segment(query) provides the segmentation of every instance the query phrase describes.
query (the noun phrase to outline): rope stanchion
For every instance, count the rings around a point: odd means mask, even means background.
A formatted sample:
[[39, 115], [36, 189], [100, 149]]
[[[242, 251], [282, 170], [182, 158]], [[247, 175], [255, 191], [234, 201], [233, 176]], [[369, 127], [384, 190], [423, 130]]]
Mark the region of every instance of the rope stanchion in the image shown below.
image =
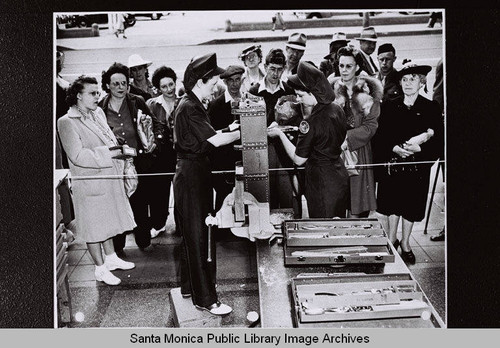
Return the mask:
[[[376, 167], [391, 167], [393, 166], [414, 164], [417, 165], [424, 164], [445, 163], [445, 160], [437, 160], [435, 161], [424, 161], [404, 162], [388, 163], [390, 162], [383, 163], [363, 164], [359, 164], [352, 167], [359, 169], [368, 169]], [[122, 179], [128, 177], [134, 177], [129, 175], [102, 175], [100, 176], [73, 176], [70, 178], [74, 180], [97, 179]], [[166, 176], [174, 176], [176, 172], [165, 172], [163, 173], [145, 173], [137, 174], [137, 177]], [[268, 172], [291, 171], [300, 170], [304, 170], [304, 167], [290, 167], [288, 168], [270, 168]], [[219, 170], [210, 172], [213, 174], [234, 174], [236, 170]]]

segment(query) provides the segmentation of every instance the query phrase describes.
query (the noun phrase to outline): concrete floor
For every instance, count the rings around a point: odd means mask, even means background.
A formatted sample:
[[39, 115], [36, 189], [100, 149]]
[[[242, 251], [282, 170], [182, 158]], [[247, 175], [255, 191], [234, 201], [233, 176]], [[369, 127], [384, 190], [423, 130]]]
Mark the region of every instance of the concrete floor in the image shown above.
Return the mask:
[[[125, 250], [125, 260], [136, 262], [136, 268], [129, 271], [113, 271], [123, 282], [117, 286], [108, 286], [101, 282], [96, 282], [94, 276], [94, 266], [84, 242], [78, 239], [78, 232], [75, 231], [76, 240], [68, 247], [69, 282], [72, 301], [72, 322], [61, 326], [80, 328], [97, 327], [174, 327], [168, 297], [170, 289], [180, 286], [179, 268], [178, 261], [179, 257], [180, 237], [174, 233], [172, 214], [167, 222], [167, 231], [151, 241], [155, 247], [151, 253], [143, 252], [136, 246], [132, 235], [128, 235]], [[223, 233], [218, 236], [217, 247], [217, 291], [221, 301], [232, 306], [235, 310], [230, 315], [223, 317], [222, 327], [247, 327], [246, 315], [250, 311], [259, 312], [259, 301], [255, 247], [253, 243], [245, 239], [238, 238], [230, 234]], [[441, 231], [444, 225], [444, 186], [440, 176], [432, 205], [427, 235], [423, 234], [425, 220], [415, 224], [411, 239], [411, 245], [416, 257], [417, 263], [408, 267], [445, 323], [446, 321], [445, 288], [446, 279], [445, 268], [445, 242], [432, 242], [428, 237]], [[436, 165], [431, 173], [431, 186], [433, 181]]]

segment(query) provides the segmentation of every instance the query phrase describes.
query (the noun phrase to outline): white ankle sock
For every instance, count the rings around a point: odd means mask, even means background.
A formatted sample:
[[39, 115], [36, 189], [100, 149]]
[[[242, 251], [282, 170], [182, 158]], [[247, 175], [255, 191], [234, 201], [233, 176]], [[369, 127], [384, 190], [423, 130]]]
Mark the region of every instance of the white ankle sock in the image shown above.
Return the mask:
[[111, 253], [113, 254], [107, 255], [106, 254], [106, 259], [114, 260], [118, 259], [118, 257], [116, 253], [116, 252]]
[[108, 269], [106, 268], [105, 264], [104, 264], [100, 266], [96, 265], [95, 268], [96, 271], [101, 271], [101, 272]]

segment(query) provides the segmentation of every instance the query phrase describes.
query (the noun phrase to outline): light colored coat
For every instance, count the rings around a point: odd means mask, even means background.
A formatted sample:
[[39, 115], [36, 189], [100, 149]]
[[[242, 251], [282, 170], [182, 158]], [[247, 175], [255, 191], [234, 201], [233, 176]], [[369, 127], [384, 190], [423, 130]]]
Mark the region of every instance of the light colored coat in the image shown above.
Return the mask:
[[[104, 241], [116, 235], [132, 229], [136, 226], [130, 204], [124, 188], [124, 182], [122, 178], [104, 179], [76, 179], [72, 180], [73, 202], [74, 203], [76, 224], [83, 240], [91, 243]], [[58, 130], [62, 145], [67, 154], [70, 170], [72, 176], [93, 176], [122, 175], [124, 171], [124, 160], [113, 159], [106, 140], [102, 133], [93, 122], [83, 117], [73, 105], [66, 115], [59, 119], [57, 123]], [[102, 125], [107, 126], [106, 118], [102, 109], [97, 108], [95, 112], [96, 117], [100, 119]], [[108, 133], [114, 138], [113, 132], [108, 128]]]

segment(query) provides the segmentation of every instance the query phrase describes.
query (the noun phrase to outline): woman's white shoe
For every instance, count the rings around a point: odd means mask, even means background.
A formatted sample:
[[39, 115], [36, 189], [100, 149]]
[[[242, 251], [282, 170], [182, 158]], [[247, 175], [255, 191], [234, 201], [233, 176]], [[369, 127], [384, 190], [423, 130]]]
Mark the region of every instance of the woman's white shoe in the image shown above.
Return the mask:
[[121, 280], [115, 276], [106, 268], [97, 268], [96, 266], [95, 275], [97, 281], [101, 281], [107, 284], [108, 285], [117, 285], [121, 283]]
[[216, 315], [220, 316], [228, 314], [232, 312], [232, 308], [229, 306], [218, 302], [215, 303], [207, 307], [204, 307], [196, 305], [194, 306], [198, 309], [207, 311], [214, 315]]
[[135, 264], [132, 262], [128, 262], [119, 258], [116, 255], [113, 257], [106, 256], [105, 261], [105, 265], [109, 271], [120, 269], [123, 270], [129, 270], [135, 268]]

